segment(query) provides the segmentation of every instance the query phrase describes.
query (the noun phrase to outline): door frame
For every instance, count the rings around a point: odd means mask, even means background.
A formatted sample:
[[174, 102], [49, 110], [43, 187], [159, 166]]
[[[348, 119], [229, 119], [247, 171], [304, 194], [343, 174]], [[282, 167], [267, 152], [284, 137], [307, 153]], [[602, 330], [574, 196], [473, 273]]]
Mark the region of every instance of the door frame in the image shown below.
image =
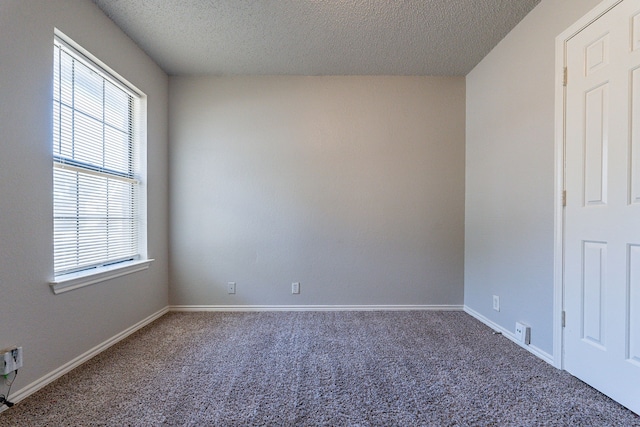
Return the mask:
[[624, 0], [603, 0], [601, 3], [556, 37], [555, 48], [555, 127], [554, 134], [555, 146], [554, 217], [554, 280], [553, 335], [553, 365], [559, 369], [564, 369], [564, 341], [563, 326], [564, 294], [564, 228], [565, 220], [564, 211], [565, 165], [566, 105], [565, 69], [567, 56], [566, 51], [567, 42], [573, 37]]

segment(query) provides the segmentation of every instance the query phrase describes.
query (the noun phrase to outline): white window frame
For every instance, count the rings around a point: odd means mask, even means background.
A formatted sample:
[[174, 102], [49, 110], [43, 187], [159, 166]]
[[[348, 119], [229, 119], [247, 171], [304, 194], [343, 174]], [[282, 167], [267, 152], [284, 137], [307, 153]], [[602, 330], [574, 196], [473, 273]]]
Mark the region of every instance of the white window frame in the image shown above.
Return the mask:
[[[83, 63], [93, 69], [106, 80], [121, 88], [132, 95], [134, 100], [133, 115], [133, 132], [138, 153], [138, 164], [136, 177], [138, 184], [137, 206], [138, 214], [138, 254], [132, 259], [109, 265], [96, 266], [83, 270], [55, 275], [50, 282], [51, 288], [55, 295], [108, 280], [148, 269], [153, 259], [148, 258], [147, 247], [146, 200], [147, 196], [146, 169], [147, 140], [146, 135], [146, 96], [125, 79], [65, 35], [56, 29], [54, 33], [54, 42], [62, 46], [64, 50], [71, 53], [75, 60]], [[54, 162], [54, 168], [61, 167], [59, 163]], [[53, 98], [51, 111], [53, 112]]]

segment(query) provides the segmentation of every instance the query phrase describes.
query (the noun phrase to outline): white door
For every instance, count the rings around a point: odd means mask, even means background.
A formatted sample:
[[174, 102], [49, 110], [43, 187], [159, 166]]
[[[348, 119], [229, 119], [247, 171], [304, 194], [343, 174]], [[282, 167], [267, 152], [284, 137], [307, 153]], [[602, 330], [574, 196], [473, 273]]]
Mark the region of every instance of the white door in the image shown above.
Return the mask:
[[640, 0], [624, 0], [567, 42], [566, 135], [566, 191], [564, 260], [564, 309], [567, 317], [564, 335], [564, 366], [567, 371], [634, 411], [640, 414]]

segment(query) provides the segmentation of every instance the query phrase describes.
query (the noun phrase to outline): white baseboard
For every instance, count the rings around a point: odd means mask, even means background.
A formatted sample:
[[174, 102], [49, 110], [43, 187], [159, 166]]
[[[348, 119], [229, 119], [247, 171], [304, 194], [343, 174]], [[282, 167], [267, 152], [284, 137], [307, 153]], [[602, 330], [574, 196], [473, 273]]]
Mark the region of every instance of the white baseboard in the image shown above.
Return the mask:
[[515, 333], [506, 329], [465, 305], [464, 310], [465, 312], [491, 328], [499, 332], [504, 336], [526, 350], [555, 367], [553, 356], [537, 347], [533, 345], [526, 345], [517, 340], [515, 336]]
[[217, 312], [246, 312], [269, 311], [420, 311], [463, 311], [463, 305], [171, 305], [168, 310], [179, 312], [202, 312], [206, 311]]
[[[169, 311], [169, 307], [167, 306], [130, 327], [103, 342], [58, 368], [26, 386], [15, 393], [11, 393], [11, 402], [17, 403], [82, 364], [148, 324], [165, 314]], [[7, 406], [0, 406], [0, 412], [6, 410]]]

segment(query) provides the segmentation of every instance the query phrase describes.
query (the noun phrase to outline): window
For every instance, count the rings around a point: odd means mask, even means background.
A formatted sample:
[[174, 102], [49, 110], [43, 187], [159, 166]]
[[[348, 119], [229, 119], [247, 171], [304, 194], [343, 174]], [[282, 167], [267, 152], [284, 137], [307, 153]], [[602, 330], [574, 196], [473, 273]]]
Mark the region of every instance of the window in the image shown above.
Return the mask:
[[[54, 292], [103, 280], [122, 274], [121, 267], [126, 267], [146, 258], [146, 232], [144, 228], [144, 192], [141, 156], [140, 120], [141, 97], [125, 83], [116, 78], [61, 39], [56, 37], [54, 44], [53, 121], [53, 202], [54, 246]], [[95, 274], [111, 273], [100, 280], [95, 280]]]

